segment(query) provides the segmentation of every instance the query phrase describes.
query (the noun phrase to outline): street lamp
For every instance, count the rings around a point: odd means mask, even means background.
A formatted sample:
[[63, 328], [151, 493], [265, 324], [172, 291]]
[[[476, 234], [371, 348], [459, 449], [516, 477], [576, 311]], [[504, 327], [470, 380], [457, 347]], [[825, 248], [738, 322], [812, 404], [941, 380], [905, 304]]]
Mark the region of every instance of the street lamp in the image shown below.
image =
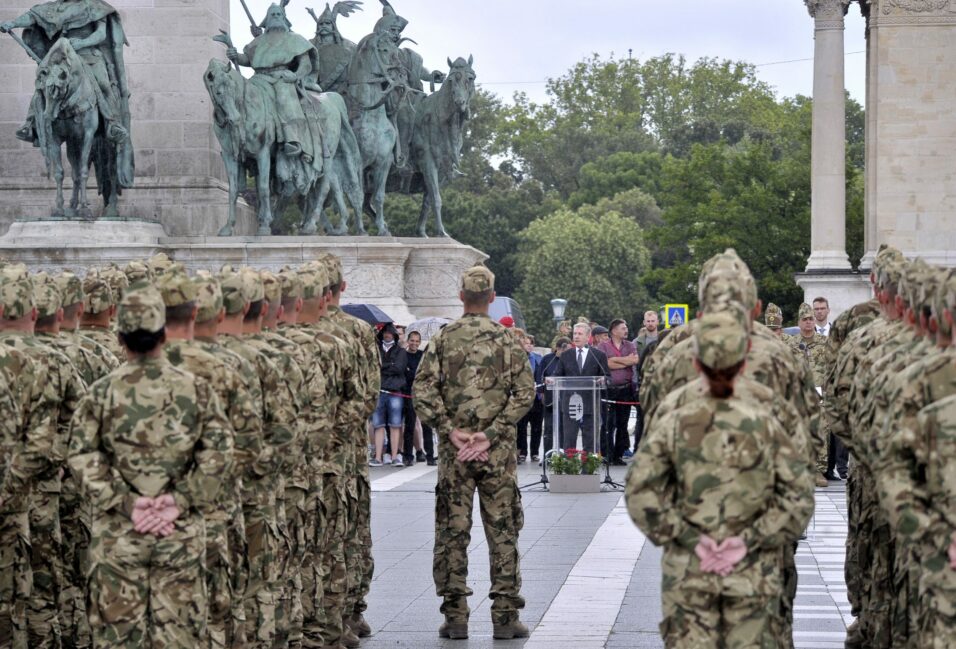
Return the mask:
[[553, 313], [553, 317], [557, 331], [564, 318], [564, 316], [568, 302], [566, 299], [556, 298], [550, 301]]

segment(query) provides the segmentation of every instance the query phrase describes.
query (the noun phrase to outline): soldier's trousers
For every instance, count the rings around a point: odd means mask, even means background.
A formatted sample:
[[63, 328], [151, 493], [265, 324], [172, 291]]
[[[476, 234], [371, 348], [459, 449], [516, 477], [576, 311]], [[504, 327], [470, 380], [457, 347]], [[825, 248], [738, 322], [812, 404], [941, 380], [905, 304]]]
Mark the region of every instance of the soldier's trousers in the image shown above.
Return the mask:
[[490, 555], [491, 587], [490, 591], [492, 620], [494, 624], [507, 624], [515, 619], [526, 603], [520, 594], [521, 581], [518, 548], [518, 535], [524, 524], [524, 516], [513, 463], [507, 467], [493, 466], [489, 463], [461, 463], [443, 458], [440, 462], [436, 496], [433, 572], [437, 595], [444, 599], [440, 610], [450, 621], [468, 621], [470, 611], [466, 599], [473, 593], [467, 584], [468, 564], [467, 552], [471, 537], [474, 493], [478, 492], [481, 518]]
[[345, 612], [345, 600], [348, 589], [348, 582], [345, 553], [345, 540], [348, 528], [348, 504], [345, 485], [346, 477], [332, 474], [325, 474], [322, 481], [321, 516], [322, 524], [318, 547], [318, 580], [322, 587], [322, 595], [318, 620], [322, 636], [326, 645], [333, 646], [338, 645], [342, 637]]
[[233, 646], [233, 635], [235, 628], [233, 624], [234, 599], [236, 595], [233, 591], [232, 553], [229, 546], [229, 514], [224, 508], [206, 515], [206, 581], [208, 605], [208, 616], [207, 620], [210, 646], [216, 648]]
[[135, 532], [129, 519], [122, 515], [109, 513], [96, 516], [93, 521], [91, 551], [92, 573], [90, 578], [89, 609], [94, 645], [97, 649], [160, 647], [167, 649], [192, 649], [206, 644], [206, 617], [203, 613], [207, 606], [204, 572], [206, 543], [203, 518], [197, 515], [185, 516], [176, 521], [174, 533], [164, 538]]
[[369, 591], [374, 572], [374, 561], [372, 556], [371, 519], [371, 490], [369, 476], [365, 474], [354, 477], [347, 493], [352, 500], [349, 520], [350, 524], [346, 547], [346, 558], [349, 569], [349, 590], [346, 600], [346, 615], [361, 614], [367, 609], [366, 597]]
[[247, 480], [243, 486], [243, 512], [246, 535], [246, 546], [248, 561], [248, 580], [244, 595], [244, 605], [246, 620], [245, 636], [250, 647], [269, 649], [274, 645], [276, 632], [276, 599], [279, 587], [279, 572], [278, 557], [280, 537], [277, 520], [275, 483], [264, 478], [259, 480]]
[[776, 649], [781, 646], [774, 632], [771, 619], [778, 614], [779, 604], [777, 598], [757, 595], [749, 597], [731, 597], [682, 588], [678, 585], [673, 589], [662, 592], [665, 617], [660, 627], [666, 649]]
[[28, 649], [26, 605], [31, 596], [32, 586], [32, 574], [30, 556], [29, 516], [27, 511], [21, 512], [0, 512], [0, 649]]
[[918, 593], [920, 572], [919, 557], [916, 547], [911, 544], [901, 544], [894, 539], [893, 585], [891, 592], [894, 596], [891, 609], [892, 648], [897, 649], [916, 649], [919, 614], [919, 600]]
[[284, 525], [280, 556], [280, 569], [281, 595], [277, 603], [277, 644], [284, 647], [286, 643], [297, 645], [302, 642], [304, 613], [303, 608], [303, 583], [301, 573], [304, 568], [308, 532], [306, 524], [307, 489], [287, 484], [284, 490], [283, 499], [284, 503], [283, 512]]
[[61, 644], [61, 628], [58, 617], [59, 597], [63, 582], [62, 565], [62, 541], [59, 516], [59, 493], [36, 490], [32, 494], [30, 510], [31, 566], [33, 574], [33, 586], [27, 614], [29, 635], [31, 649], [59, 648]]
[[60, 496], [60, 521], [63, 543], [62, 548], [63, 586], [60, 592], [59, 603], [62, 641], [64, 649], [85, 649], [91, 646], [92, 639], [87, 616], [86, 605], [87, 576], [89, 572], [89, 554], [91, 513], [88, 505], [80, 497], [74, 482], [69, 476], [63, 480], [63, 486]]
[[920, 545], [921, 560], [918, 597], [920, 601], [918, 624], [918, 641], [916, 645], [921, 649], [950, 649], [956, 646], [956, 571], [949, 568], [947, 550], [948, 546], [951, 541], [951, 531], [928, 532]]
[[846, 551], [844, 573], [848, 599], [851, 606], [851, 614], [855, 617], [860, 617], [861, 607], [862, 576], [859, 561], [860, 540], [859, 535], [859, 517], [861, 505], [860, 465], [851, 459], [851, 464], [848, 474], [846, 492], [848, 531], [846, 543]]
[[894, 560], [894, 549], [888, 525], [881, 510], [873, 512], [873, 523], [869, 540], [870, 548], [868, 567], [869, 593], [861, 624], [861, 630], [867, 640], [867, 649], [897, 649], [892, 640], [892, 617], [895, 595], [893, 590], [894, 584], [893, 568]]
[[781, 549], [781, 572], [782, 590], [779, 600], [779, 613], [772, 618], [770, 622], [775, 636], [779, 638], [779, 649], [793, 649], [793, 627], [794, 601], [796, 596], [798, 584], [798, 574], [795, 562], [795, 555], [797, 548], [797, 543], [783, 545]]

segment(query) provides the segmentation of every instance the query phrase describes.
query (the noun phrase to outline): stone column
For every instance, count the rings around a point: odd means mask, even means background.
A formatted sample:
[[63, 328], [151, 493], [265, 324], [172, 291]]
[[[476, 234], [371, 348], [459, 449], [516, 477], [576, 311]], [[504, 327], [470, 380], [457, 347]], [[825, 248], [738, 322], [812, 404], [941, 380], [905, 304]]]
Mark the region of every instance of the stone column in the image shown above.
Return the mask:
[[845, 95], [844, 72], [844, 17], [850, 0], [804, 0], [815, 24], [814, 77], [812, 127], [812, 150], [811, 254], [808, 261], [807, 271], [828, 270], [850, 270], [845, 243]]

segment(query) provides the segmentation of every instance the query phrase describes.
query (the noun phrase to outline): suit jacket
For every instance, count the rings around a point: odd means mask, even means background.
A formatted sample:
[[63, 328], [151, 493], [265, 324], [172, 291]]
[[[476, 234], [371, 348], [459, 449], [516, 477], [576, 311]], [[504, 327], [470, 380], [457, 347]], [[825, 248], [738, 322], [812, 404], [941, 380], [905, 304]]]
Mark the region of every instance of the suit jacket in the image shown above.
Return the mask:
[[601, 351], [594, 347], [589, 346], [583, 369], [579, 370], [577, 362], [577, 348], [572, 346], [560, 355], [553, 375], [570, 377], [583, 376], [604, 376], [608, 384], [610, 383], [610, 372], [606, 355]]

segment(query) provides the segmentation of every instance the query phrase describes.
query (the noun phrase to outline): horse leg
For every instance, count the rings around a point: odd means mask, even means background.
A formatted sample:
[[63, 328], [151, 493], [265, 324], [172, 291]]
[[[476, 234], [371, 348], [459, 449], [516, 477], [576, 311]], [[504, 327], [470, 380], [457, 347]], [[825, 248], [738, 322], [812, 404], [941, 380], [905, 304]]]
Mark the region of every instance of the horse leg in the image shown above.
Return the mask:
[[270, 183], [271, 163], [271, 147], [262, 147], [257, 155], [257, 163], [258, 169], [257, 184], [259, 203], [259, 212], [258, 216], [259, 224], [257, 236], [271, 236], [271, 224], [273, 216], [272, 211]]
[[426, 169], [423, 175], [425, 186], [425, 193], [429, 198], [435, 218], [436, 224], [436, 235], [440, 237], [449, 237], [448, 233], [444, 230], [441, 212], [442, 206], [442, 201], [440, 193], [440, 186], [437, 169], [433, 161], [425, 164]]
[[372, 175], [371, 183], [373, 188], [373, 194], [370, 202], [370, 206], [375, 215], [377, 232], [378, 236], [392, 236], [384, 220], [384, 210], [385, 190], [389, 165], [386, 161], [375, 166]]
[[[78, 151], [79, 156], [70, 160], [73, 166], [74, 192], [78, 199], [77, 216], [83, 219], [92, 219], [93, 215], [89, 205], [87, 194], [87, 184], [89, 175], [90, 157], [97, 124], [96, 120], [87, 119], [83, 125], [84, 129], [82, 141]], [[77, 183], [79, 179], [79, 190], [77, 193]]]
[[239, 160], [229, 155], [224, 151], [222, 157], [226, 172], [228, 183], [228, 212], [227, 221], [218, 233], [218, 236], [230, 236], [234, 235], [236, 219], [236, 206], [240, 184], [239, 175], [244, 172]]
[[428, 238], [426, 225], [428, 213], [431, 206], [430, 199], [430, 195], [427, 189], [424, 191], [421, 205], [417, 231], [419, 237]]
[[56, 184], [56, 201], [52, 216], [57, 217], [62, 217], [65, 215], [64, 206], [63, 185], [64, 173], [62, 158], [61, 147], [54, 138], [47, 147], [47, 157], [52, 162], [54, 177]]
[[324, 173], [313, 190], [313, 195], [307, 205], [309, 211], [303, 210], [305, 221], [301, 229], [301, 233], [305, 235], [313, 235], [319, 230], [316, 221], [317, 213], [319, 216], [321, 224], [326, 233], [332, 233], [332, 228], [324, 212], [324, 203], [329, 191], [328, 173]]

